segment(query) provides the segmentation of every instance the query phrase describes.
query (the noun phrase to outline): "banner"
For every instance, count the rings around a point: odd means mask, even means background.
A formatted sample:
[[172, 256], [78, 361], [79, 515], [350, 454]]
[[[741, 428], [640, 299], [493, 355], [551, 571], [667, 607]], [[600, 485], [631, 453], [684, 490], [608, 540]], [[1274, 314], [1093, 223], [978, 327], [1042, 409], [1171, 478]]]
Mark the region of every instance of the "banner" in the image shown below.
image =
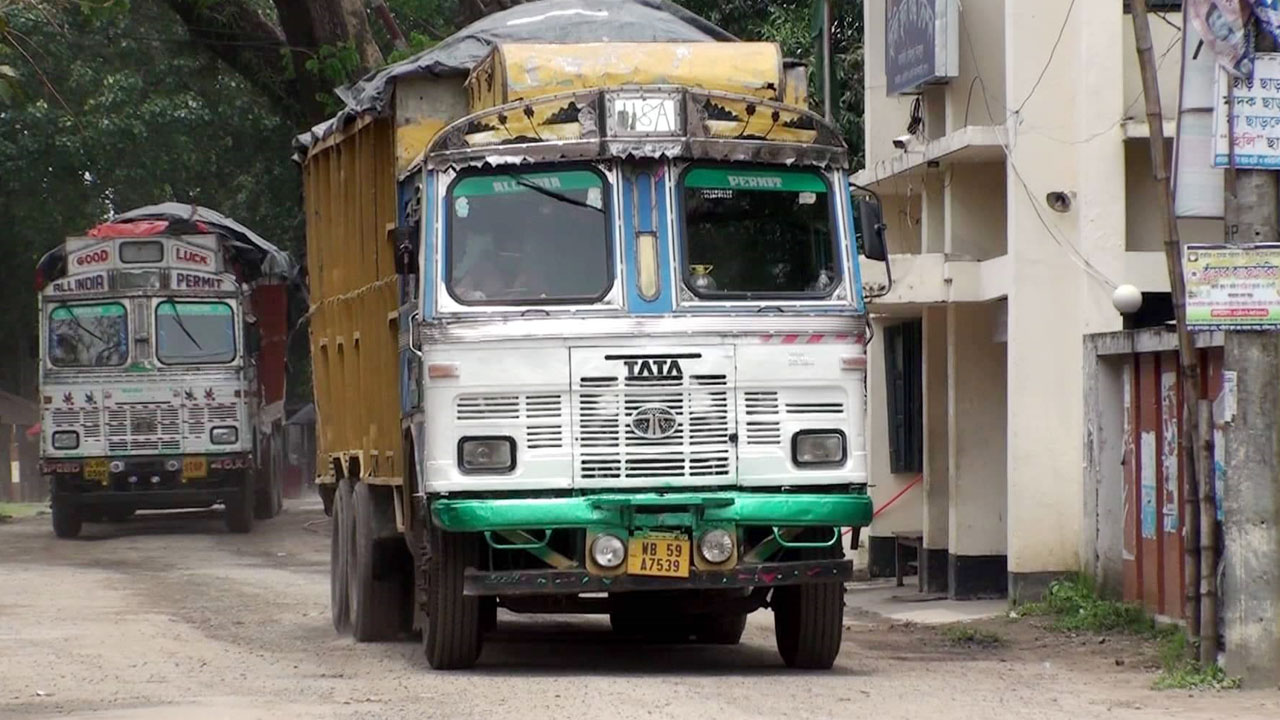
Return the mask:
[[1188, 327], [1193, 330], [1280, 330], [1280, 244], [1234, 245], [1187, 245], [1184, 249], [1184, 273], [1186, 284], [1186, 312]]
[[1221, 65], [1234, 77], [1249, 78], [1253, 76], [1253, 42], [1246, 25], [1252, 0], [1185, 0], [1183, 9], [1184, 17], [1190, 19], [1192, 25]]

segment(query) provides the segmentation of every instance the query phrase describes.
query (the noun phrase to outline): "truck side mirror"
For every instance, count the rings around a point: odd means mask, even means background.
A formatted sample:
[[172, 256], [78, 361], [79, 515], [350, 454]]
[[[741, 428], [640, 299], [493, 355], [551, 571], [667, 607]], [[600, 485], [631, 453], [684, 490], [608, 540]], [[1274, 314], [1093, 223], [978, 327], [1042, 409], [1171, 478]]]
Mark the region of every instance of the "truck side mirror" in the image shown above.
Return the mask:
[[389, 232], [394, 246], [395, 268], [397, 274], [401, 276], [416, 275], [418, 270], [417, 225], [408, 227], [397, 227]]
[[261, 333], [259, 328], [256, 323], [251, 324], [246, 324], [244, 332], [246, 355], [253, 356], [258, 355], [261, 349]]
[[861, 254], [868, 259], [883, 262], [889, 260], [884, 233], [886, 227], [883, 222], [879, 203], [873, 200], [865, 199], [859, 199], [857, 207]]

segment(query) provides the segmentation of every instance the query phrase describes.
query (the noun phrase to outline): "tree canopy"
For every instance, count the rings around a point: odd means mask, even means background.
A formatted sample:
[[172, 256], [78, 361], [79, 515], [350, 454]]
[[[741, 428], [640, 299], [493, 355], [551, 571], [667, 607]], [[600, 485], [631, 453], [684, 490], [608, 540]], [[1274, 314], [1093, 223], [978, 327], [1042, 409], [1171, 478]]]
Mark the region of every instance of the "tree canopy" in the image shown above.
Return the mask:
[[[220, 210], [299, 256], [304, 241], [299, 176], [289, 157], [290, 140], [297, 132], [332, 115], [341, 106], [332, 90], [375, 68], [433, 45], [472, 21], [524, 0], [0, 0], [0, 231], [14, 271], [0, 289], [0, 336], [11, 339], [0, 352], [0, 387], [31, 396], [34, 389], [35, 294], [32, 280], [36, 259], [68, 235], [83, 231], [117, 211], [164, 201], [192, 202]], [[812, 61], [811, 0], [683, 0], [679, 3], [741, 38], [774, 40], [793, 58]], [[835, 113], [857, 158], [861, 156], [861, 0], [834, 1], [834, 72], [840, 89]]]

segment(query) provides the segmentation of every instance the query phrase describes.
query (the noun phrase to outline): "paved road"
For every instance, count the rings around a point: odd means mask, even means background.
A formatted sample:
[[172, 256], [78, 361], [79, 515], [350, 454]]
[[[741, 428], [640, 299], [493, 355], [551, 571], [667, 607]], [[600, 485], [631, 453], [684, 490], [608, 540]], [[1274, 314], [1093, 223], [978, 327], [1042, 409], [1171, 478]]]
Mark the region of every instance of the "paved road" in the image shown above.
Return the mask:
[[[557, 618], [502, 616], [499, 633], [473, 672], [431, 672], [415, 642], [358, 645], [331, 630], [327, 606], [328, 523], [315, 501], [293, 502], [279, 518], [259, 525], [251, 536], [228, 535], [216, 513], [144, 516], [120, 525], [91, 525], [77, 542], [55, 540], [44, 517], [0, 524], [0, 718], [369, 718], [715, 718], [968, 718], [1193, 717], [1280, 718], [1280, 695], [1159, 693], [1149, 690], [1153, 675], [1142, 667], [1141, 648], [1051, 636], [1011, 624], [1008, 647], [996, 650], [952, 648], [937, 629], [886, 624], [852, 610], [838, 668], [825, 674], [786, 671], [774, 651], [770, 615], [753, 614], [743, 645], [731, 648], [618, 643], [600, 618], [574, 616]], [[1131, 658], [1122, 668], [1114, 660], [1122, 654]]]

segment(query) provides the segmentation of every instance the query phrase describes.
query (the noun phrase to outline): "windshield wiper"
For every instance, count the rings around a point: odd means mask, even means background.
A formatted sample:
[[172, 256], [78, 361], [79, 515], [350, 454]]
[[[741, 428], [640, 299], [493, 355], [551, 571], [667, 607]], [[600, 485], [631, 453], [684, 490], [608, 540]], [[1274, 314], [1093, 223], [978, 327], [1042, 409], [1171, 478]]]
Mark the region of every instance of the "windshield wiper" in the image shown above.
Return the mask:
[[536, 184], [522, 175], [513, 173], [509, 175], [520, 185], [529, 189], [556, 200], [580, 207], [591, 209], [597, 212], [604, 213], [603, 207], [598, 207]]
[[179, 327], [190, 341], [194, 344], [197, 349], [202, 351], [203, 348], [186, 326], [178, 308], [178, 304], [174, 298], [170, 297], [165, 300], [173, 307], [173, 315]]
[[73, 308], [66, 303], [62, 303], [55, 307], [54, 310], [65, 309], [78, 329], [92, 337], [100, 343], [106, 346], [106, 341], [101, 337], [89, 329], [80, 321]]

